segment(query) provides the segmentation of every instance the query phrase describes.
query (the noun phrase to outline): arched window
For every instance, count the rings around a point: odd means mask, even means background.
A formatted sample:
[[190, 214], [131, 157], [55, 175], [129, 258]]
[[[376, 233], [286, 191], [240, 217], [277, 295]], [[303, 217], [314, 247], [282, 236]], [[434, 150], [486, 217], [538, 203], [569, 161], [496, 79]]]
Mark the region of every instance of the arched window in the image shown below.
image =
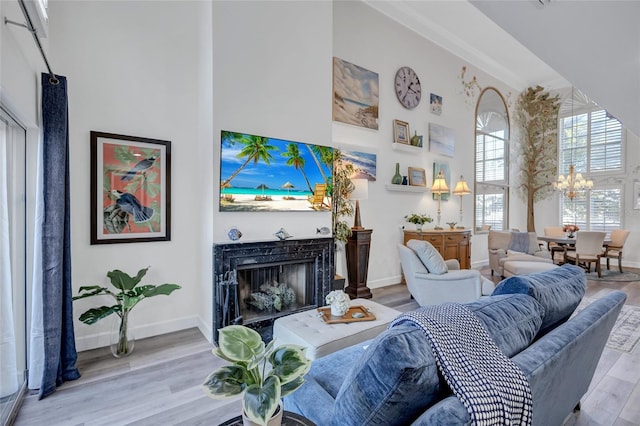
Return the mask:
[[509, 115], [502, 95], [495, 88], [486, 88], [481, 93], [476, 107], [475, 156], [475, 228], [476, 232], [508, 229], [508, 217], [509, 171], [508, 167], [509, 139]]

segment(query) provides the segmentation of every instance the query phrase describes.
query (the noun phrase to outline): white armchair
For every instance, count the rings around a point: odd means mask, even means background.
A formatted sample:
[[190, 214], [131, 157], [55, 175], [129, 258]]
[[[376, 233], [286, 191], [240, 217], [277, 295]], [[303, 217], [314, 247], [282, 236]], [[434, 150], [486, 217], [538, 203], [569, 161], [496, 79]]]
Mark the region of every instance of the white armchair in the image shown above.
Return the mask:
[[[495, 287], [494, 283], [481, 275], [478, 270], [460, 270], [458, 261], [454, 259], [445, 261], [449, 272], [441, 274], [430, 273], [413, 249], [398, 243], [398, 248], [402, 269], [406, 282], [408, 290], [420, 306], [450, 302], [462, 303], [476, 300], [482, 296], [489, 296]], [[419, 243], [430, 244], [424, 240]]]
[[516, 235], [525, 233], [517, 233], [509, 231], [490, 231], [488, 237], [489, 262], [492, 276], [496, 272], [500, 276], [504, 276], [504, 264], [507, 260], [526, 261], [532, 261], [552, 263], [550, 253], [545, 249], [541, 249], [538, 243], [536, 232], [528, 232], [527, 244], [519, 248], [512, 239]]

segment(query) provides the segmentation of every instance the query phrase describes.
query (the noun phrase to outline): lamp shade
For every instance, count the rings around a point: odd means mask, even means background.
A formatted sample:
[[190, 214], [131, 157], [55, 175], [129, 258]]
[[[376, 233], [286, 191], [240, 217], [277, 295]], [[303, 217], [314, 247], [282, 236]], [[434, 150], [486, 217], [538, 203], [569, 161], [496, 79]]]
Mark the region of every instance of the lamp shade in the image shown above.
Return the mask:
[[449, 192], [449, 189], [445, 180], [442, 170], [440, 170], [437, 175], [431, 188], [431, 192], [434, 193], [440, 194], [444, 193]]
[[455, 195], [461, 195], [459, 196], [467, 195], [471, 194], [471, 191], [467, 183], [464, 179], [462, 175], [454, 188], [453, 193]]
[[368, 179], [352, 179], [351, 181], [354, 185], [354, 189], [350, 195], [350, 199], [359, 200], [364, 200], [368, 198]]

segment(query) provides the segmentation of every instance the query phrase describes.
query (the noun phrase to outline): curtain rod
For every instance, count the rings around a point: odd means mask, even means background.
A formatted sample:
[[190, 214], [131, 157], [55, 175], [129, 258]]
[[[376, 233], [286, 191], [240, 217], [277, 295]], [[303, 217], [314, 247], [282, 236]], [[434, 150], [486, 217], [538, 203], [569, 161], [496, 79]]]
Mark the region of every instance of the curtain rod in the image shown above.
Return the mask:
[[26, 25], [18, 22], [12, 21], [5, 17], [4, 21], [6, 25], [7, 24], [12, 24], [21, 27], [25, 28], [31, 33], [44, 61], [47, 68], [49, 72], [50, 77], [49, 79], [50, 83], [55, 85], [59, 83], [59, 80], [53, 72], [50, 66], [44, 50], [40, 41], [37, 35], [37, 32], [33, 24], [25, 5], [24, 0], [18, 0], [21, 9], [26, 21]]

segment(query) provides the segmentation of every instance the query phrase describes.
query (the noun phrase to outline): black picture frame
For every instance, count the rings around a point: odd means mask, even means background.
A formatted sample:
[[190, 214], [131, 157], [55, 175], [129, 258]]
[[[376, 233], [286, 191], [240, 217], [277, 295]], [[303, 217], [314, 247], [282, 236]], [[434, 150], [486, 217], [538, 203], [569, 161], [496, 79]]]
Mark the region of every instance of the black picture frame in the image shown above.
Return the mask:
[[95, 131], [90, 131], [90, 184], [91, 224], [90, 241], [91, 245], [102, 244], [166, 241], [171, 240], [171, 141], [161, 140]]

